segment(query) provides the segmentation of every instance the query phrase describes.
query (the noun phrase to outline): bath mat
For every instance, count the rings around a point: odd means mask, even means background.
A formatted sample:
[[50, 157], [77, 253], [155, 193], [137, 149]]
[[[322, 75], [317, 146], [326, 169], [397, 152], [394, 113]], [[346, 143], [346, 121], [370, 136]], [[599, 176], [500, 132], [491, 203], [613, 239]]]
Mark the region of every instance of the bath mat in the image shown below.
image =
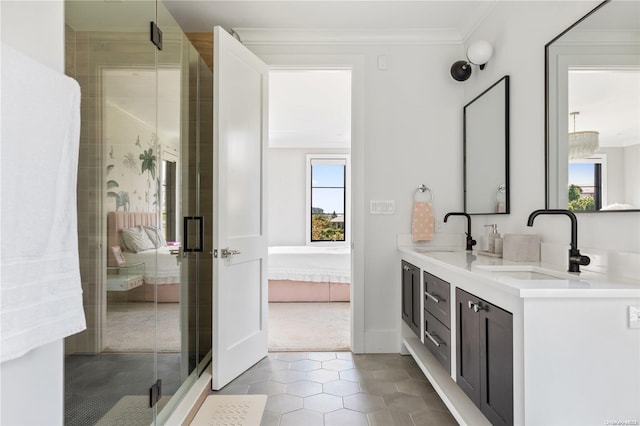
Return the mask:
[[[96, 424], [96, 426], [115, 426], [113, 425], [147, 426], [153, 422], [153, 415], [152, 411], [149, 407], [149, 395], [129, 395], [121, 398]], [[164, 407], [171, 397], [170, 394], [162, 397], [158, 402], [158, 412]]]
[[259, 426], [261, 422], [267, 399], [267, 395], [211, 395], [206, 398], [190, 425], [193, 426], [220, 426], [224, 425], [245, 426]]

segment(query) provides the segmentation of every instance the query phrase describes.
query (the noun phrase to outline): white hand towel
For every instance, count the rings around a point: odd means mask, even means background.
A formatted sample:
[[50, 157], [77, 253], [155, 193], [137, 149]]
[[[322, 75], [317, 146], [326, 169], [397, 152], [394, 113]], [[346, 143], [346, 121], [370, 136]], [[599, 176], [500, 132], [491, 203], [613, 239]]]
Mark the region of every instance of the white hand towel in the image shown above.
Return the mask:
[[77, 82], [37, 62], [2, 43], [2, 70], [1, 129], [2, 147], [0, 165], [1, 196], [0, 200], [1, 216], [0, 335], [0, 363], [17, 358], [34, 348], [63, 338], [86, 328], [83, 308], [78, 253], [76, 192], [80, 120], [80, 90]]
[[414, 242], [424, 241], [428, 241], [432, 240], [434, 231], [434, 225], [435, 221], [433, 216], [431, 203], [419, 201], [415, 201], [413, 209], [412, 228], [412, 238]]

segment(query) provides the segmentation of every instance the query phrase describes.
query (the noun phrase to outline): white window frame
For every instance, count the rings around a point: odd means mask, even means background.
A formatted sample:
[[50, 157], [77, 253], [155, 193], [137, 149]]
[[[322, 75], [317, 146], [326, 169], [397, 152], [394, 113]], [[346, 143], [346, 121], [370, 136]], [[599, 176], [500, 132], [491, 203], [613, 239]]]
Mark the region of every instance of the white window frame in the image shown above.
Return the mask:
[[[305, 235], [306, 245], [321, 246], [329, 246], [338, 247], [350, 245], [351, 237], [350, 239], [352, 225], [351, 222], [351, 173], [350, 154], [306, 154], [306, 205], [305, 214], [306, 218]], [[345, 241], [311, 241], [311, 192], [311, 187], [312, 183], [311, 176], [311, 164], [312, 160], [330, 160], [332, 159], [345, 161]]]

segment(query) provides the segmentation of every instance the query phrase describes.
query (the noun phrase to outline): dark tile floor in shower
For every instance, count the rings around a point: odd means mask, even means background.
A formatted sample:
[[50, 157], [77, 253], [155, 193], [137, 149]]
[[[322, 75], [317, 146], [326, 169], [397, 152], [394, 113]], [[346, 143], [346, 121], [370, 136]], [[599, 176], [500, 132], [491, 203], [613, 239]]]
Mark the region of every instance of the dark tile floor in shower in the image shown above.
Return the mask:
[[[112, 354], [105, 353], [96, 355], [70, 355], [65, 358], [65, 417], [64, 424], [68, 426], [84, 426], [96, 424], [123, 396], [134, 395], [149, 395], [149, 388], [154, 381], [153, 368], [153, 354]], [[158, 376], [162, 381], [162, 395], [170, 395], [177, 391], [180, 384], [180, 354], [158, 354]]]

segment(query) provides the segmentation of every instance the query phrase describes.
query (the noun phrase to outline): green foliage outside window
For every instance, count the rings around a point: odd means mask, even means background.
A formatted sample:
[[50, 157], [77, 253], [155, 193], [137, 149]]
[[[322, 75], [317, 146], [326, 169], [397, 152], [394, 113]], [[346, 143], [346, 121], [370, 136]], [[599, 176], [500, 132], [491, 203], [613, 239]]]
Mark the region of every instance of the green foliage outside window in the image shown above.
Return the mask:
[[568, 199], [569, 201], [568, 206], [568, 210], [573, 211], [595, 211], [595, 200], [592, 195], [582, 197], [580, 188], [573, 184], [569, 186]]
[[334, 211], [334, 214], [316, 213], [312, 214], [312, 241], [344, 241], [344, 229], [330, 221], [337, 216]]

